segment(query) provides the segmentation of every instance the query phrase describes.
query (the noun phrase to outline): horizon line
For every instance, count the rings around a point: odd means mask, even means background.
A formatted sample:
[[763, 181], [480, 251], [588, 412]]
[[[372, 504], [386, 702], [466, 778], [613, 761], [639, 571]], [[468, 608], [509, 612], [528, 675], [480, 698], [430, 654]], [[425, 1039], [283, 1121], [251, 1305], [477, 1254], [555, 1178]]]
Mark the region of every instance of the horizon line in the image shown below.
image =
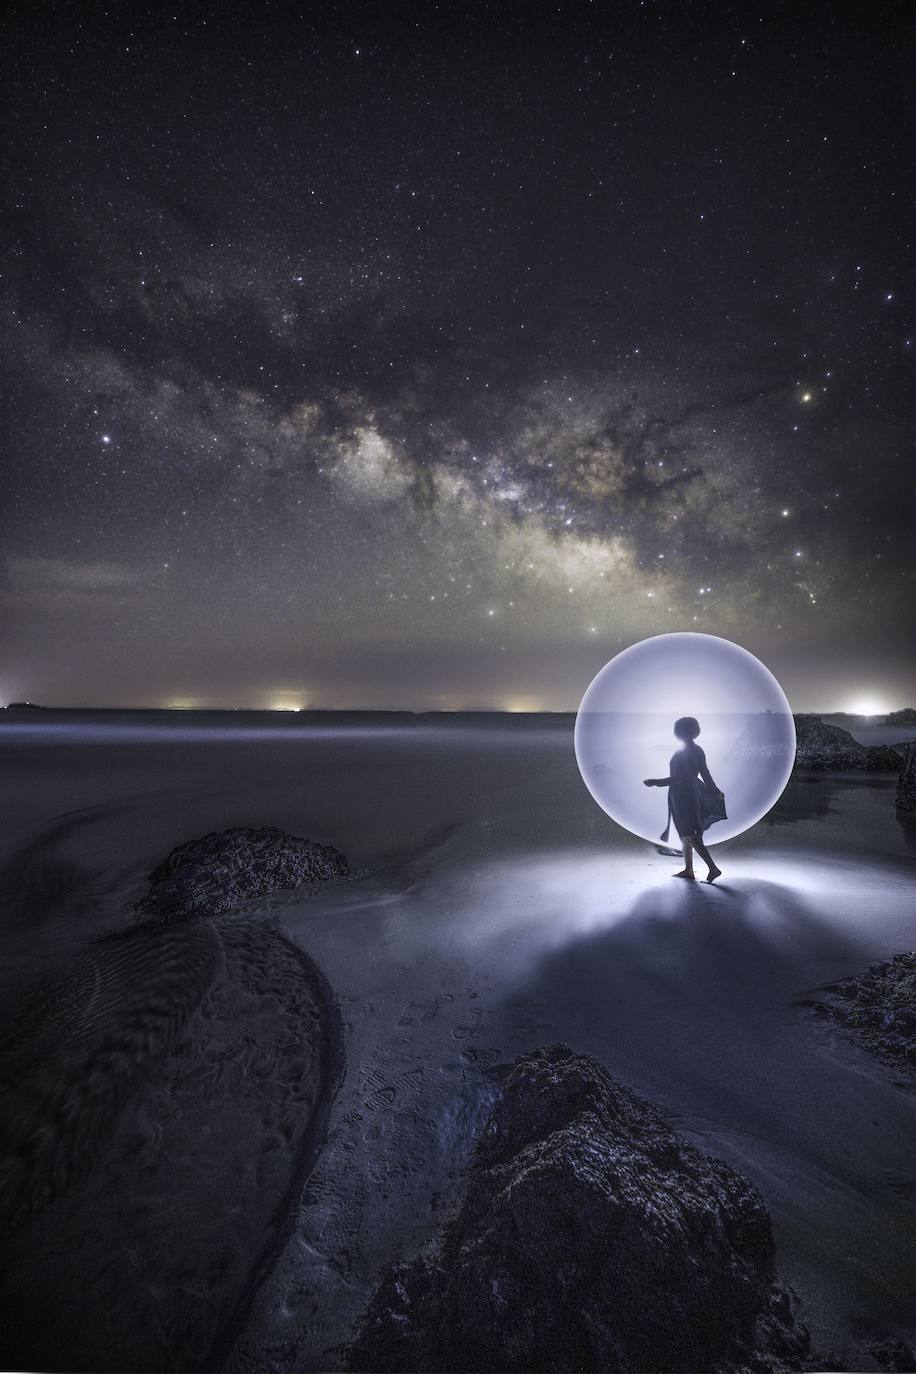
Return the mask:
[[[82, 712], [137, 712], [181, 715], [210, 714], [316, 715], [339, 714], [450, 715], [472, 714], [485, 715], [577, 715], [579, 707], [549, 708], [519, 708], [495, 706], [429, 707], [353, 706], [284, 707], [279, 706], [137, 705], [64, 705], [18, 701], [0, 704], [0, 711], [45, 712], [65, 711]], [[855, 719], [871, 720], [915, 710], [913, 706], [902, 706], [868, 713], [839, 709], [810, 708], [793, 710], [792, 715], [820, 715], [843, 716]], [[726, 714], [745, 714], [739, 711]]]

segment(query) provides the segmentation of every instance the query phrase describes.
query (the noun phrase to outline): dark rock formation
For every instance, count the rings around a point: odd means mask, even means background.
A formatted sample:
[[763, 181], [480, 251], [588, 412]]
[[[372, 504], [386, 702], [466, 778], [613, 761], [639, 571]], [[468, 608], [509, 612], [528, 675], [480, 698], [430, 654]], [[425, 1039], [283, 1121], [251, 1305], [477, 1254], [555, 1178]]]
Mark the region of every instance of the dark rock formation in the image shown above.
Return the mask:
[[802, 769], [840, 771], [898, 771], [901, 765], [902, 746], [867, 746], [856, 740], [851, 733], [837, 726], [828, 724], [815, 715], [795, 715], [797, 738], [796, 767]]
[[347, 874], [347, 859], [334, 848], [292, 836], [273, 826], [257, 829], [241, 827], [213, 833], [179, 846], [150, 874], [151, 889], [135, 908], [139, 914], [169, 920], [195, 916], [208, 916], [228, 911], [247, 899]]
[[807, 1336], [794, 1322], [787, 1293], [774, 1284], [774, 1246], [768, 1214], [754, 1186], [729, 1166], [700, 1152], [673, 1132], [656, 1109], [616, 1082], [593, 1060], [559, 1044], [518, 1059], [478, 1143], [460, 1210], [447, 1227], [437, 1251], [385, 1271], [347, 1354], [352, 1371], [605, 1371], [609, 1374], [688, 1370], [727, 1371], [796, 1368], [807, 1347]]
[[787, 719], [781, 714], [768, 710], [748, 717], [743, 729], [733, 745], [734, 753], [742, 758], [755, 761], [782, 760], [794, 753], [794, 743]]
[[903, 709], [888, 713], [885, 717], [883, 723], [888, 726], [905, 725], [916, 725], [916, 708], [903, 708]]
[[916, 813], [916, 744], [908, 744], [904, 750], [902, 767], [898, 779], [896, 794], [896, 806], [899, 811], [910, 813]]
[[907, 1342], [893, 1337], [888, 1337], [883, 1340], [870, 1346], [869, 1353], [881, 1369], [892, 1374], [913, 1374], [916, 1369], [916, 1354]]
[[828, 997], [811, 1003], [818, 1014], [830, 1017], [852, 1033], [872, 1053], [894, 1065], [916, 1065], [916, 952], [904, 952], [889, 960], [873, 964], [863, 973], [829, 986], [826, 990]]

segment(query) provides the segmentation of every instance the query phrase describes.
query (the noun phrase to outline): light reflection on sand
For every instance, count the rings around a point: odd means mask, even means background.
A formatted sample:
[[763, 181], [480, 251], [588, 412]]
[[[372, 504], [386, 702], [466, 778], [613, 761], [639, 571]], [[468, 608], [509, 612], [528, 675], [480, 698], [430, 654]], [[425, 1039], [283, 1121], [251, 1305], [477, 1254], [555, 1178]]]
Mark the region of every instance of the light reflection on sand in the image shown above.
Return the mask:
[[877, 929], [888, 939], [887, 922], [899, 925], [899, 939], [911, 938], [905, 878], [895, 866], [785, 853], [725, 859], [727, 875], [715, 885], [673, 878], [677, 860], [636, 849], [599, 853], [592, 847], [475, 861], [428, 877], [408, 900], [386, 902], [380, 917], [398, 939], [421, 949], [434, 943], [474, 960], [498, 959], [500, 981], [521, 977], [546, 953], [630, 922], [634, 908], [650, 908], [657, 928], [705, 917], [755, 932], [775, 951], [783, 949], [787, 959], [803, 941], [811, 958], [811, 924], [821, 932], [816, 945], [824, 964], [830, 966], [833, 948], [848, 955], [850, 944], [866, 953], [874, 946]]

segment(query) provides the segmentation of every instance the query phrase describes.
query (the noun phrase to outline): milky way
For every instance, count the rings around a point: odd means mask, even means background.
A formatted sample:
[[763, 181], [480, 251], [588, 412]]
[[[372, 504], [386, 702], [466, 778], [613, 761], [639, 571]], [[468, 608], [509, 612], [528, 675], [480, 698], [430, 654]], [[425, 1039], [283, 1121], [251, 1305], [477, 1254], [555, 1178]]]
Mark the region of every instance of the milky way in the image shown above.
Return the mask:
[[17, 6], [7, 25], [2, 57], [6, 136], [2, 345], [6, 387], [0, 697], [75, 703], [574, 708], [595, 669], [620, 647], [652, 633], [696, 628], [740, 641], [774, 668], [797, 707], [838, 708], [864, 692], [894, 707], [915, 697], [913, 638], [913, 68], [916, 46], [904, 7], [634, 5], [611, 6], [234, 8]]

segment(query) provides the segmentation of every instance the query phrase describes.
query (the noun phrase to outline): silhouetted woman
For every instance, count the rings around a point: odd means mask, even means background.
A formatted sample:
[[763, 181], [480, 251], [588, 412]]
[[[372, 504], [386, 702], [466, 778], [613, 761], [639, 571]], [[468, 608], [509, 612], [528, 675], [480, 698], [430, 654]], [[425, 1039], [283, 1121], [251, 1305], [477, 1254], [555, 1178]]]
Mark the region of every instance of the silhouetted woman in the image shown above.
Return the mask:
[[[712, 882], [722, 874], [702, 841], [702, 833], [713, 821], [725, 818], [724, 797], [709, 774], [704, 751], [695, 741], [701, 730], [696, 718], [684, 717], [674, 723], [674, 734], [682, 743], [682, 747], [674, 753], [670, 761], [670, 776], [662, 779], [644, 779], [646, 786], [668, 787], [669, 828], [672, 819], [681, 840], [685, 866], [676, 876], [693, 880], [693, 849], [697, 851], [708, 867], [707, 882]], [[668, 840], [667, 827], [661, 839]]]

